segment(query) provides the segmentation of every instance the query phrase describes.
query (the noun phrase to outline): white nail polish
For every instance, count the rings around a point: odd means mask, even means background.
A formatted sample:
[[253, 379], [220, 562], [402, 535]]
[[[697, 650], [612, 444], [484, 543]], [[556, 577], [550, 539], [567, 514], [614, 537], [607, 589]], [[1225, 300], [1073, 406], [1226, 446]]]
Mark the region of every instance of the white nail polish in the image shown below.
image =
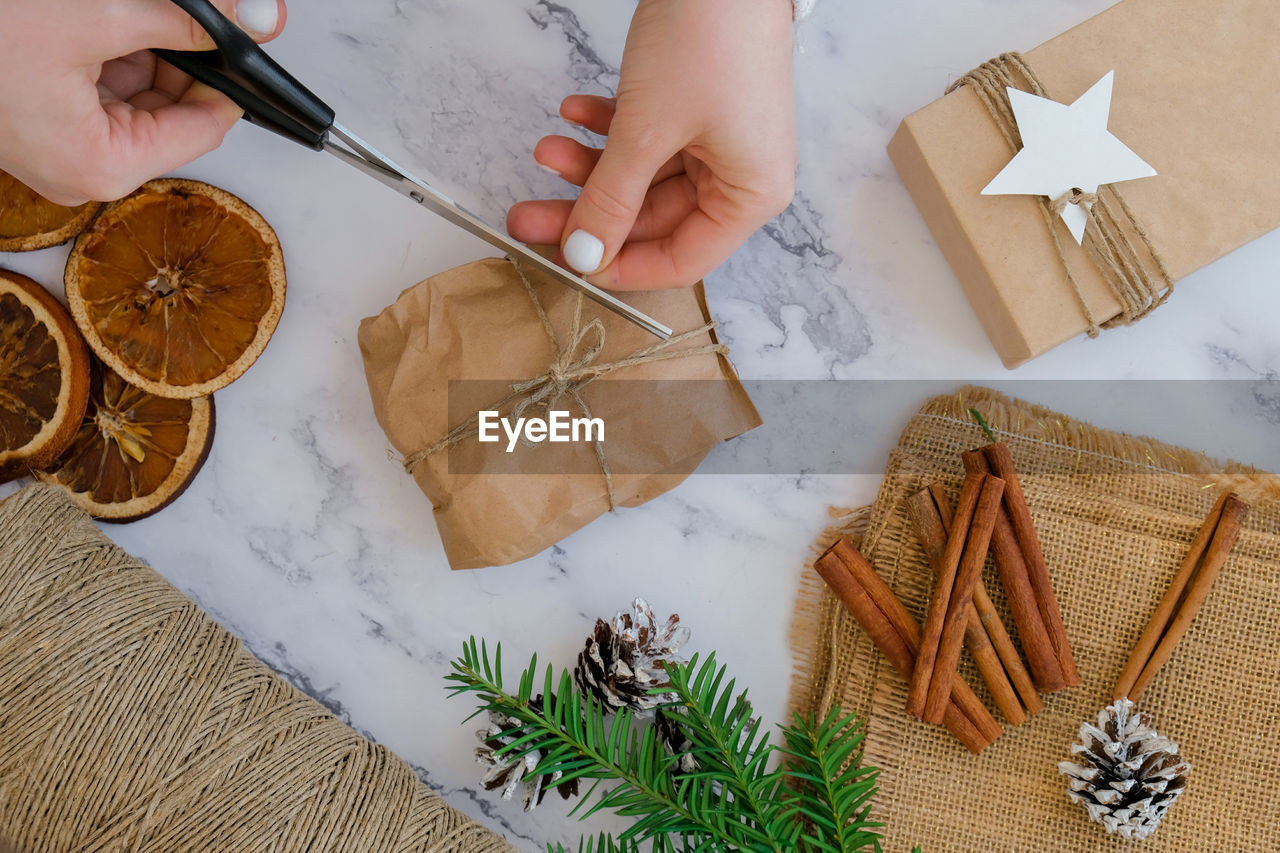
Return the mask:
[[274, 33], [278, 24], [278, 5], [277, 0], [238, 0], [236, 7], [236, 15], [237, 21], [241, 28], [254, 34], [266, 36]]
[[603, 259], [604, 251], [604, 244], [598, 238], [586, 231], [579, 229], [570, 234], [563, 247], [563, 253], [566, 261], [573, 269], [582, 274], [590, 274], [596, 272], [599, 268]]

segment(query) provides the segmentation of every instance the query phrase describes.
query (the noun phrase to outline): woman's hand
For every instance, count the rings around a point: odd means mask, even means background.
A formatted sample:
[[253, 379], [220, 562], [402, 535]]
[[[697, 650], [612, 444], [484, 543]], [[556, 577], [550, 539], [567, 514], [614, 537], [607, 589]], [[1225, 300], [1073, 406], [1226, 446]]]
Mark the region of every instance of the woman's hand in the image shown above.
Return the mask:
[[602, 152], [562, 136], [545, 136], [534, 149], [535, 160], [583, 189], [577, 201], [555, 200], [520, 202], [508, 214], [508, 232], [524, 242], [561, 245], [562, 260], [600, 286], [616, 289], [648, 289], [691, 285], [721, 263], [759, 227], [785, 208], [793, 195], [796, 158], [792, 64], [792, 0], [640, 0], [632, 21], [623, 57], [617, 99], [572, 94], [561, 105], [561, 117], [608, 137]]
[[[122, 197], [147, 180], [174, 169], [217, 147], [242, 113], [229, 99], [155, 58], [147, 49], [206, 50], [215, 46], [195, 21], [170, 0], [0, 0], [0, 151], [0, 167], [54, 202], [67, 205]], [[215, 5], [257, 40], [266, 41], [277, 36], [285, 24], [285, 0], [216, 0]]]

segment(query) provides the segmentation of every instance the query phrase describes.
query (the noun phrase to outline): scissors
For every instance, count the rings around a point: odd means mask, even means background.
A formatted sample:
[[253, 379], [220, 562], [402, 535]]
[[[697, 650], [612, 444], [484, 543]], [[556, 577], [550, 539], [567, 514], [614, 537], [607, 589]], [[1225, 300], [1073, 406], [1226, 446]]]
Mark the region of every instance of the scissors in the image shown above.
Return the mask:
[[187, 52], [157, 49], [155, 55], [224, 94], [244, 110], [245, 119], [314, 150], [328, 152], [477, 237], [549, 275], [664, 340], [670, 338], [673, 330], [548, 260], [490, 226], [426, 182], [416, 178], [336, 121], [335, 111], [288, 73], [208, 0], [172, 0], [202, 26], [218, 46], [215, 51]]

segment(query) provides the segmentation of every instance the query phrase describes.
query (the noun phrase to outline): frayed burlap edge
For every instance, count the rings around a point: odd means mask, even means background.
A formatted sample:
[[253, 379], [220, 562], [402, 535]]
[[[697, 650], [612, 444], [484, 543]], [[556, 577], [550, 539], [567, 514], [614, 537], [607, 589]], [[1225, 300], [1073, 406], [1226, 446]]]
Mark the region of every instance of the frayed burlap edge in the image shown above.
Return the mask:
[[861, 542], [871, 515], [871, 504], [856, 509], [833, 507], [828, 510], [833, 520], [814, 543], [802, 574], [790, 632], [793, 666], [789, 704], [793, 711], [805, 714], [815, 713], [823, 717], [835, 702], [835, 686], [830, 676], [829, 648], [835, 641], [831, 633], [840, 630], [840, 604], [834, 596], [826, 595], [826, 586], [813, 568], [814, 561], [831, 545], [843, 536], [849, 536], [857, 545]]
[[1218, 486], [1236, 490], [1245, 501], [1255, 504], [1280, 498], [1280, 477], [1233, 460], [1217, 460], [1201, 452], [1175, 446], [1153, 438], [1106, 430], [1075, 419], [1069, 419], [1046, 407], [1011, 398], [999, 392], [978, 386], [965, 386], [953, 394], [930, 399], [916, 417], [936, 417], [960, 423], [974, 424], [969, 408], [977, 408], [996, 434], [1009, 433], [1028, 440], [1070, 448], [1082, 454], [1111, 458], [1153, 470], [1202, 478], [1206, 487]]

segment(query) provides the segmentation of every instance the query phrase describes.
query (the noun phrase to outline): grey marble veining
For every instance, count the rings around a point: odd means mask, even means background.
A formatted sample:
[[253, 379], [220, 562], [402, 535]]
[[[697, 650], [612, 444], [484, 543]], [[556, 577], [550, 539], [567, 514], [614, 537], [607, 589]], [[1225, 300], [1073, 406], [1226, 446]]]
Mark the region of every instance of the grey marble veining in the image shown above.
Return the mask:
[[[531, 816], [479, 789], [468, 704], [446, 699], [442, 679], [466, 636], [503, 639], [510, 667], [536, 649], [545, 659], [569, 666], [592, 622], [644, 594], [662, 614], [676, 609], [693, 629], [692, 650], [719, 649], [770, 722], [782, 719], [791, 669], [788, 635], [795, 585], [810, 542], [827, 522], [827, 506], [868, 502], [879, 483], [873, 474], [806, 472], [697, 475], [658, 501], [604, 518], [522, 565], [450, 574], [424, 497], [392, 461], [371, 410], [354, 335], [360, 318], [380, 311], [405, 287], [454, 265], [491, 254], [488, 248], [345, 166], [246, 126], [235, 129], [223, 148], [179, 172], [229, 188], [256, 206], [279, 231], [289, 270], [288, 307], [270, 348], [246, 376], [218, 395], [218, 434], [208, 464], [183, 498], [154, 518], [107, 532], [187, 591], [277, 670], [356, 728], [393, 748], [453, 804], [532, 852], [557, 839], [575, 844], [579, 829], [555, 796]], [[825, 0], [797, 32], [797, 82], [801, 160], [796, 202], [707, 279], [710, 299], [742, 375], [754, 379], [921, 379], [959, 382], [1008, 379], [886, 157], [883, 147], [901, 117], [937, 96], [950, 80], [1002, 49], [1026, 49], [1107, 6], [1109, 0], [914, 0], [877, 4]], [[497, 225], [520, 198], [570, 196], [572, 189], [531, 162], [532, 145], [547, 132], [590, 135], [568, 127], [556, 115], [560, 98], [574, 91], [608, 93], [615, 85], [632, 2], [525, 0], [316, 0], [295, 3], [273, 55], [335, 106], [342, 122]], [[1232, 415], [1280, 427], [1279, 291], [1274, 287], [1280, 237], [1272, 234], [1183, 281], [1170, 305], [1134, 328], [1069, 343], [1017, 371], [1016, 379], [1235, 379], [1253, 382]], [[52, 286], [60, 279], [65, 249], [0, 259]], [[850, 417], [846, 441], [889, 446], [893, 439], [876, 420]], [[1084, 402], [1072, 413], [1107, 424], [1108, 410]], [[905, 401], [897, 423], [920, 401]]]

